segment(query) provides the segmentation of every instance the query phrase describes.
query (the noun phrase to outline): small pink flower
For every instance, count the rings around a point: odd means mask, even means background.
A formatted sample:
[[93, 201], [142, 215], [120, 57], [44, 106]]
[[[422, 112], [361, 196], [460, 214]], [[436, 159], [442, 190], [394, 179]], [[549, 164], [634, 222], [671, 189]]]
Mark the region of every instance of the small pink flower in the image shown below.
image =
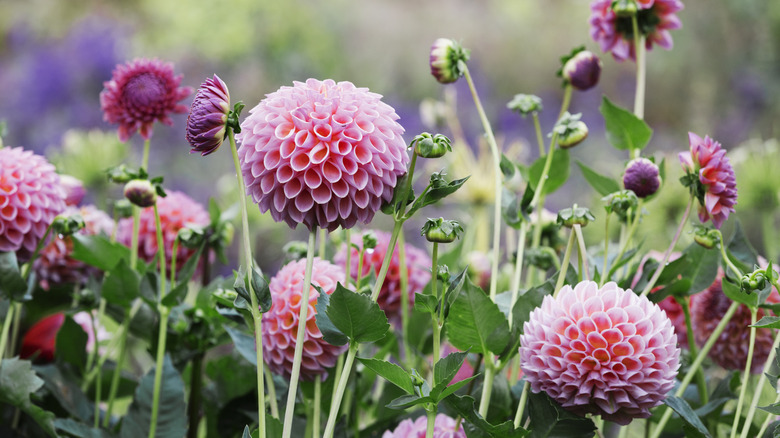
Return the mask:
[[197, 91], [187, 121], [186, 138], [192, 147], [191, 153], [201, 152], [202, 157], [212, 153], [220, 147], [225, 138], [228, 116], [230, 109], [230, 98], [227, 86], [216, 74], [211, 78], [207, 79]]
[[[391, 431], [385, 431], [381, 438], [425, 438], [427, 427], [427, 416], [421, 416], [415, 420], [407, 419], [398, 424], [395, 430]], [[437, 414], [434, 423], [434, 431], [433, 438], [466, 438], [466, 434], [462, 424], [456, 429], [457, 422], [452, 418], [444, 414]]]
[[298, 82], [270, 94], [253, 109], [241, 125], [239, 156], [248, 191], [262, 212], [270, 211], [274, 221], [285, 221], [292, 229], [301, 223], [311, 230], [317, 226], [332, 231], [338, 227], [351, 228], [358, 222], [368, 223], [384, 203], [390, 201], [398, 178], [407, 172], [408, 155], [402, 135], [404, 131], [393, 108], [381, 101], [381, 96], [347, 82], [322, 81], [310, 79], [304, 83]]
[[187, 113], [187, 107], [177, 103], [192, 93], [192, 87], [180, 87], [182, 76], [174, 74], [173, 65], [156, 59], [151, 60], [139, 58], [125, 64], [117, 65], [112, 74], [112, 79], [104, 83], [104, 88], [100, 95], [101, 107], [104, 113], [104, 120], [110, 123], [119, 125], [118, 132], [120, 141], [126, 142], [137, 130], [145, 140], [150, 139], [154, 122], [158, 121], [169, 126], [173, 124], [169, 116], [173, 113]]
[[[263, 349], [264, 360], [273, 372], [289, 378], [291, 374], [297, 337], [306, 261], [303, 259], [287, 263], [271, 280], [269, 286], [273, 301], [271, 309], [264, 314], [262, 323]], [[316, 323], [316, 309], [319, 293], [313, 286], [310, 291], [302, 360], [301, 365], [301, 379], [309, 381], [320, 375], [327, 375], [326, 369], [335, 366], [338, 356], [346, 350], [346, 346], [333, 346], [325, 341]], [[342, 268], [315, 257], [312, 273], [312, 284], [319, 287], [329, 295], [334, 292], [338, 283], [344, 283], [345, 274]]]
[[17, 252], [17, 257], [23, 260], [29, 257], [55, 217], [65, 209], [66, 192], [60, 183], [60, 178], [55, 169], [45, 158], [19, 147], [6, 147], [0, 149], [0, 252]]
[[[399, 248], [396, 244], [385, 280], [378, 296], [377, 302], [391, 321], [399, 321], [401, 316], [401, 272]], [[406, 243], [405, 247], [406, 267], [408, 278], [408, 292], [410, 307], [414, 302], [414, 293], [421, 293], [431, 278], [431, 260], [426, 252]], [[361, 278], [368, 278], [372, 272], [377, 275], [381, 269], [390, 241], [390, 233], [375, 231], [377, 239], [377, 244], [375, 248], [369, 249], [364, 252]], [[355, 281], [358, 275], [359, 250], [352, 246], [350, 275]], [[342, 267], [346, 267], [346, 248], [342, 247], [334, 258], [334, 262]], [[362, 249], [362, 235], [353, 232], [352, 243]]]
[[697, 135], [689, 132], [690, 152], [680, 152], [679, 158], [685, 172], [697, 174], [701, 186], [692, 188], [700, 200], [699, 217], [703, 224], [711, 219], [715, 228], [719, 229], [730, 213], [735, 211], [734, 207], [737, 202], [737, 191], [735, 174], [726, 154], [726, 150], [722, 148], [720, 143], [707, 136], [703, 139]]
[[524, 326], [520, 350], [521, 369], [534, 392], [545, 392], [565, 408], [579, 415], [596, 414], [607, 420], [625, 425], [635, 418], [648, 418], [650, 409], [661, 404], [666, 395], [673, 387], [679, 364], [680, 351], [671, 321], [657, 305], [629, 290], [623, 290], [611, 281], [599, 289], [595, 282], [583, 281], [574, 287], [564, 286], [557, 297], [546, 296], [541, 306], [533, 311]]

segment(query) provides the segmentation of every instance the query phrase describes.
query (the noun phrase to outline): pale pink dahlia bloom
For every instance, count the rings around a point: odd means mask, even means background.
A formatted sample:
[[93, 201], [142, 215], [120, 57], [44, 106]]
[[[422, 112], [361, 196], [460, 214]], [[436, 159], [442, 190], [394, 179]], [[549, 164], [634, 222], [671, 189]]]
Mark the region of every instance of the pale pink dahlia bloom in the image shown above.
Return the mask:
[[[262, 323], [263, 349], [264, 360], [273, 372], [289, 378], [291, 374], [296, 344], [306, 262], [305, 258], [287, 264], [271, 279], [269, 286], [273, 303], [271, 309], [264, 314]], [[319, 296], [318, 290], [312, 287], [310, 292], [301, 367], [301, 379], [309, 381], [313, 380], [316, 376], [327, 375], [326, 369], [335, 366], [338, 356], [346, 350], [347, 346], [334, 346], [325, 341], [316, 323], [316, 306]], [[318, 286], [328, 295], [335, 291], [337, 284], [345, 282], [345, 274], [341, 267], [334, 265], [329, 262], [315, 258], [313, 266], [311, 281], [314, 286]]]
[[[71, 257], [73, 250], [73, 244], [70, 236], [54, 236], [42, 250], [34, 263], [34, 268], [40, 284], [43, 289], [48, 290], [52, 284], [72, 284], [85, 285], [90, 275], [96, 278], [100, 277], [101, 271]], [[63, 214], [68, 216], [78, 214], [83, 218], [86, 227], [78, 232], [85, 235], [111, 235], [115, 226], [114, 220], [104, 212], [91, 205], [79, 207], [68, 207]]]
[[[422, 416], [413, 421], [410, 419], [403, 420], [393, 431], [385, 431], [381, 438], [425, 438], [427, 427], [427, 416]], [[457, 422], [452, 418], [444, 414], [437, 414], [434, 423], [434, 438], [466, 438], [466, 434], [462, 424], [456, 429]]]
[[534, 392], [545, 392], [565, 408], [579, 415], [592, 414], [601, 415], [604, 419], [625, 425], [635, 418], [648, 418], [650, 409], [660, 404], [673, 387], [679, 364], [680, 351], [671, 321], [657, 305], [629, 290], [623, 290], [611, 281], [600, 289], [595, 282], [582, 281], [573, 288], [567, 285], [561, 289], [557, 298], [546, 296], [541, 306], [533, 311], [524, 326], [520, 350], [521, 367]]
[[391, 107], [381, 101], [381, 96], [347, 82], [321, 81], [309, 78], [305, 83], [295, 82], [292, 87], [286, 86], [270, 94], [253, 109], [241, 125], [242, 132], [237, 135], [242, 172], [247, 184], [247, 191], [263, 212], [270, 211], [275, 221], [284, 221], [294, 229], [300, 222], [310, 229], [321, 227], [333, 231], [338, 227], [351, 228], [358, 221], [368, 224], [382, 204], [391, 200], [398, 177], [406, 173], [409, 159], [402, 135], [405, 129], [395, 121], [400, 118]]
[[[210, 224], [210, 217], [204, 207], [183, 193], [175, 191], [170, 191], [165, 198], [159, 197], [156, 204], [159, 212], [163, 237], [167, 269], [170, 270], [173, 253], [173, 245], [180, 229], [191, 225], [204, 227]], [[139, 233], [138, 255], [140, 259], [150, 263], [157, 260], [158, 245], [157, 245], [154, 207], [148, 207], [141, 210]], [[132, 218], [120, 219], [117, 237], [118, 241], [129, 247], [132, 239]], [[196, 251], [180, 243], [176, 256], [176, 264], [177, 270], [181, 269], [185, 263]]]
[[228, 115], [230, 111], [230, 98], [227, 86], [216, 74], [212, 78], [208, 78], [197, 91], [187, 120], [186, 139], [192, 147], [191, 153], [200, 152], [203, 157], [212, 153], [220, 147], [225, 138], [227, 127]]
[[104, 113], [103, 119], [110, 123], [119, 125], [118, 132], [120, 141], [125, 142], [137, 131], [147, 141], [151, 136], [154, 122], [158, 121], [169, 126], [173, 124], [169, 116], [173, 113], [187, 113], [187, 107], [177, 103], [192, 93], [192, 87], [181, 87], [182, 75], [174, 75], [173, 64], [163, 62], [157, 59], [147, 59], [139, 58], [125, 64], [117, 65], [112, 74], [112, 79], [104, 83], [104, 88], [100, 95], [101, 108]]
[[[636, 56], [632, 22], [630, 16], [618, 17], [612, 8], [613, 0], [596, 0], [591, 3], [590, 30], [591, 37], [598, 43], [604, 52], [611, 52], [616, 61], [622, 62], [628, 59], [635, 60]], [[646, 36], [645, 48], [650, 51], [655, 43], [665, 49], [670, 50], [674, 44], [669, 31], [682, 27], [681, 22], [675, 14], [684, 8], [681, 0], [643, 0], [638, 2], [639, 9], [637, 15], [639, 32]]]
[[19, 147], [13, 148], [7, 147], [0, 149], [0, 252], [18, 252], [17, 256], [23, 260], [29, 257], [55, 217], [65, 209], [66, 192], [60, 183], [60, 178], [55, 169], [45, 158]]
[[704, 223], [711, 219], [715, 228], [719, 228], [728, 217], [730, 213], [735, 211], [734, 207], [737, 202], [737, 192], [735, 174], [726, 154], [726, 150], [722, 148], [720, 143], [705, 135], [704, 139], [689, 131], [690, 152], [679, 152], [679, 158], [684, 170], [689, 173], [696, 173], [703, 188], [697, 195], [704, 195], [700, 197], [699, 219]]
[[[377, 302], [391, 321], [399, 321], [401, 316], [401, 271], [399, 246], [395, 246], [390, 263], [387, 274], [378, 296]], [[414, 304], [414, 294], [422, 292], [431, 278], [431, 260], [426, 252], [411, 245], [405, 244], [406, 269], [408, 277], [408, 294], [410, 306]], [[390, 233], [374, 231], [377, 238], [377, 244], [375, 248], [364, 251], [362, 271], [361, 278], [366, 279], [373, 273], [378, 274], [381, 269], [390, 241]], [[355, 281], [358, 275], [359, 253], [358, 248], [362, 248], [362, 235], [353, 232], [352, 243], [358, 247], [351, 247], [351, 260], [350, 275]], [[340, 251], [334, 256], [334, 263], [346, 267], [346, 247], [342, 247]]]

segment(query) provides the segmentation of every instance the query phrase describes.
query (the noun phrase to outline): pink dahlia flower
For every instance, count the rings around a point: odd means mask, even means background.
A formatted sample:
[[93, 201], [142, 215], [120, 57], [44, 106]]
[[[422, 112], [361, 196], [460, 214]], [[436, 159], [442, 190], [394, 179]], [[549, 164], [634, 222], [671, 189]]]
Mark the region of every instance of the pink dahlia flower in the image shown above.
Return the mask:
[[275, 221], [284, 221], [294, 229], [301, 222], [310, 229], [321, 227], [333, 231], [339, 226], [350, 229], [358, 221], [368, 224], [382, 204], [391, 200], [398, 177], [406, 173], [409, 159], [402, 136], [404, 129], [396, 121], [399, 117], [391, 107], [381, 101], [381, 96], [347, 82], [322, 81], [310, 79], [304, 83], [298, 82], [270, 94], [250, 111], [250, 115], [241, 125], [242, 132], [237, 135], [242, 172], [247, 184], [247, 190], [262, 212], [270, 211]]
[[604, 419], [625, 425], [635, 418], [648, 418], [650, 409], [660, 404], [673, 387], [679, 364], [680, 351], [671, 321], [657, 305], [629, 290], [623, 290], [611, 281], [599, 289], [595, 282], [583, 281], [574, 287], [564, 286], [557, 297], [547, 296], [540, 307], [533, 311], [524, 326], [520, 350], [521, 367], [534, 393], [544, 391], [567, 409], [579, 415], [591, 413], [601, 415]]
[[225, 137], [230, 106], [230, 98], [227, 86], [216, 74], [211, 78], [207, 79], [198, 90], [191, 107], [187, 122], [186, 138], [192, 147], [191, 153], [201, 152], [202, 157], [212, 153], [220, 147]]
[[[162, 228], [167, 268], [170, 270], [173, 253], [173, 245], [180, 229], [191, 225], [204, 227], [210, 224], [210, 217], [206, 210], [198, 203], [183, 193], [175, 191], [170, 191], [165, 198], [158, 198], [157, 205]], [[148, 207], [142, 210], [140, 218], [138, 254], [139, 258], [147, 262], [152, 262], [157, 260], [158, 247], [156, 237], [156, 230], [154, 212], [154, 207]], [[117, 237], [118, 241], [129, 247], [132, 239], [132, 218], [120, 219]], [[176, 264], [177, 270], [181, 269], [185, 263], [196, 251], [179, 244], [176, 256]]]
[[45, 158], [19, 147], [13, 148], [7, 147], [0, 149], [0, 252], [18, 252], [17, 256], [22, 259], [29, 257], [55, 217], [65, 209], [66, 192], [60, 183], [60, 178], [55, 169]]
[[[70, 236], [55, 236], [41, 251], [34, 263], [34, 268], [40, 284], [43, 289], [48, 290], [52, 284], [72, 284], [85, 285], [90, 275], [97, 277], [101, 274], [101, 271], [71, 257], [73, 249], [73, 244]], [[104, 212], [91, 205], [78, 208], [74, 207], [68, 207], [64, 214], [69, 216], [75, 214], [81, 215], [86, 227], [78, 232], [87, 235], [96, 235], [100, 234], [109, 235], [113, 232], [115, 225], [114, 220]]]
[[[630, 16], [618, 16], [612, 9], [613, 0], [596, 0], [591, 3], [590, 32], [591, 36], [600, 46], [604, 52], [611, 52], [616, 61], [622, 62], [628, 59], [636, 60], [634, 36], [632, 22]], [[684, 8], [681, 0], [643, 0], [638, 3], [639, 8], [637, 15], [639, 32], [646, 36], [645, 47], [650, 51], [655, 43], [665, 49], [670, 50], [674, 44], [669, 31], [682, 27], [681, 23], [676, 13]]]
[[[306, 260], [302, 259], [286, 264], [271, 280], [269, 286], [273, 301], [271, 309], [263, 315], [262, 328], [264, 359], [274, 373], [287, 377], [291, 375], [296, 344], [305, 270]], [[338, 356], [346, 350], [346, 346], [334, 346], [325, 341], [316, 323], [316, 307], [319, 293], [313, 286], [310, 291], [301, 368], [301, 378], [309, 381], [320, 375], [327, 375], [326, 369], [335, 366]], [[329, 295], [335, 291], [337, 284], [345, 281], [345, 274], [342, 268], [315, 257], [311, 278], [312, 284], [319, 287]]]
[[104, 88], [100, 95], [100, 101], [104, 120], [110, 123], [119, 125], [118, 132], [120, 141], [126, 142], [137, 130], [144, 139], [150, 139], [154, 122], [159, 121], [169, 126], [173, 124], [169, 116], [173, 113], [187, 113], [187, 107], [177, 103], [192, 93], [192, 87], [181, 87], [182, 76], [174, 74], [173, 65], [156, 59], [136, 59], [125, 64], [117, 65], [112, 74], [112, 79], [104, 83]]
[[720, 143], [707, 136], [703, 139], [697, 135], [689, 132], [690, 152], [680, 152], [679, 157], [684, 170], [689, 173], [695, 173], [701, 185], [694, 190], [700, 201], [699, 218], [703, 224], [711, 219], [715, 228], [719, 229], [722, 224], [735, 209], [737, 201], [737, 192], [735, 174], [726, 154], [726, 150], [722, 148]]
[[[399, 321], [401, 316], [401, 269], [399, 248], [396, 244], [385, 280], [378, 296], [377, 302], [391, 321]], [[414, 303], [414, 293], [421, 293], [431, 278], [431, 260], [426, 252], [406, 243], [405, 247], [406, 267], [408, 278], [408, 293], [410, 306]], [[364, 251], [362, 271], [361, 278], [368, 278], [373, 273], [378, 274], [381, 269], [390, 241], [390, 233], [375, 231], [377, 239], [377, 244], [375, 248]], [[359, 253], [358, 248], [362, 248], [362, 235], [353, 232], [352, 243], [358, 247], [351, 247], [351, 261], [350, 274], [352, 278], [356, 280], [358, 275]], [[346, 267], [346, 247], [342, 247], [334, 258], [334, 262], [342, 267]]]
[[[727, 370], [744, 370], [746, 364], [749, 345], [748, 345], [751, 317], [749, 308], [744, 305], [740, 305], [709, 353], [709, 357], [717, 364]], [[722, 291], [723, 273], [720, 269], [716, 280], [704, 291], [692, 296], [691, 303], [691, 312], [692, 326], [696, 343], [700, 346], [704, 345], [733, 302]], [[752, 373], [760, 373], [763, 366], [771, 350], [773, 342], [773, 330], [766, 328], [757, 328], [752, 365]], [[774, 288], [767, 301], [771, 303], [780, 303], [780, 296]], [[766, 315], [764, 310], [759, 309], [757, 313], [757, 321]]]
[[[391, 431], [385, 431], [381, 438], [425, 438], [427, 427], [427, 416], [421, 416], [415, 420], [407, 419], [398, 424], [395, 430]], [[457, 422], [452, 418], [444, 414], [437, 414], [434, 423], [434, 438], [466, 438], [466, 434], [462, 424], [456, 429]]]
[[83, 183], [78, 179], [69, 175], [60, 175], [60, 183], [65, 190], [66, 195], [65, 202], [67, 206], [76, 206], [81, 203], [86, 193]]

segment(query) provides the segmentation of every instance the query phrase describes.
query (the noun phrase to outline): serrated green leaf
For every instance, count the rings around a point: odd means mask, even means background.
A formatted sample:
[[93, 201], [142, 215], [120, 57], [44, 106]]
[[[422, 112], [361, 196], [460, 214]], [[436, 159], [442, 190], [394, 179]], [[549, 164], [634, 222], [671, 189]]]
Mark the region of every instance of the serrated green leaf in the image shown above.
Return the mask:
[[599, 109], [605, 120], [605, 124], [607, 140], [617, 149], [622, 150], [640, 150], [647, 146], [652, 136], [653, 130], [641, 119], [640, 119], [631, 112], [614, 104], [604, 95], [602, 103]]
[[[561, 149], [553, 151], [554, 153], [546, 181], [543, 190], [543, 194], [547, 195], [554, 192], [564, 184], [570, 175], [570, 156], [568, 150]], [[538, 186], [539, 181], [542, 174], [547, 156], [545, 155], [537, 159], [531, 166], [529, 170], [529, 184], [535, 192]]]
[[721, 259], [720, 252], [716, 250], [708, 250], [694, 243], [685, 250], [684, 254], [686, 254], [692, 267], [682, 275], [691, 279], [692, 281], [689, 295], [705, 290], [714, 282], [717, 275]]
[[481, 375], [479, 373], [472, 376], [451, 384], [447, 385], [438, 386], [431, 390], [430, 397], [438, 402], [444, 399], [457, 391], [461, 388], [471, 383], [475, 379]]
[[393, 400], [387, 404], [387, 408], [400, 410], [401, 409], [407, 409], [414, 406], [426, 403], [432, 403], [433, 401], [432, 397], [426, 396], [422, 397], [417, 395], [404, 395]]
[[502, 153], [500, 163], [500, 168], [503, 175], [506, 180], [511, 179], [514, 175], [517, 169], [513, 162], [504, 154]]
[[451, 342], [456, 348], [484, 354], [488, 352], [500, 353], [509, 341], [509, 328], [507, 319], [496, 304], [480, 289], [467, 279], [462, 289], [451, 306], [446, 322], [447, 331]]
[[176, 306], [182, 303], [187, 294], [189, 290], [188, 283], [180, 283], [166, 294], [163, 298], [161, 304], [166, 307], [171, 308]]
[[780, 328], [780, 317], [770, 316], [763, 316], [758, 322], [750, 327], [767, 328], [776, 328], [776, 329]]
[[376, 302], [372, 301], [370, 297], [353, 292], [338, 284], [335, 291], [330, 296], [329, 303], [324, 312], [336, 328], [349, 338], [351, 342], [365, 343], [378, 341], [384, 337], [389, 329], [389, 325], [386, 315]]
[[727, 246], [727, 252], [732, 260], [743, 273], [753, 271], [753, 267], [758, 264], [757, 252], [749, 241], [741, 222], [737, 219], [735, 227], [734, 233]]
[[688, 403], [681, 398], [669, 395], [664, 399], [664, 403], [676, 412], [683, 420], [687, 424], [694, 428], [697, 432], [706, 437], [711, 438], [710, 433]]
[[748, 294], [741, 291], [740, 286], [732, 283], [726, 278], [723, 278], [721, 282], [722, 290], [725, 295], [733, 301], [746, 305], [749, 307], [754, 308], [758, 306], [759, 302], [759, 296], [755, 293]]
[[31, 362], [15, 358], [4, 359], [0, 368], [0, 402], [6, 403], [19, 409], [32, 417], [39, 426], [51, 437], [57, 437], [53, 421], [55, 417], [53, 413], [46, 411], [32, 403], [30, 396], [38, 390], [44, 383], [32, 369]]
[[272, 298], [268, 282], [262, 272], [257, 266], [253, 266], [252, 273], [252, 279], [251, 277], [253, 291], [258, 301], [261, 313], [265, 313], [269, 311], [272, 305]]
[[461, 179], [451, 181], [446, 185], [442, 187], [432, 188], [421, 193], [419, 197], [415, 200], [410, 208], [406, 213], [406, 217], [410, 217], [418, 210], [426, 206], [433, 204], [457, 191], [470, 177], [466, 177]]
[[591, 419], [579, 417], [563, 409], [546, 394], [542, 393], [529, 393], [529, 416], [531, 421], [530, 426], [531, 432], [530, 437], [535, 438], [593, 438], [596, 428]]
[[445, 386], [449, 384], [462, 366], [463, 362], [467, 356], [469, 352], [454, 352], [436, 362], [434, 366], [434, 373], [436, 378], [434, 382], [434, 389], [440, 386]]
[[377, 359], [363, 358], [358, 358], [356, 359], [380, 376], [409, 394], [414, 394], [414, 386], [412, 382], [411, 377], [405, 370], [398, 365], [385, 361]]
[[467, 432], [467, 436], [486, 436], [492, 438], [521, 438], [527, 436], [530, 432], [522, 428], [515, 428], [512, 421], [508, 421], [495, 425], [488, 422], [478, 413], [475, 407], [475, 400], [469, 396], [460, 396], [453, 394], [444, 399], [445, 404], [453, 411], [466, 420], [463, 425]]
[[2, 252], [0, 255], [0, 295], [15, 301], [20, 301], [27, 291], [27, 285], [23, 278], [19, 269], [17, 258], [14, 252]]
[[73, 251], [70, 256], [87, 264], [98, 268], [104, 271], [111, 271], [119, 264], [121, 260], [130, 260], [130, 252], [129, 248], [119, 243], [110, 241], [107, 237], [100, 235], [89, 235], [77, 233], [71, 236], [73, 244]]
[[349, 342], [349, 338], [334, 325], [327, 314], [326, 310], [330, 302], [330, 296], [321, 291], [315, 308], [316, 308], [317, 313], [315, 317], [316, 323], [322, 334], [325, 341], [336, 346], [344, 345]]
[[581, 170], [585, 179], [591, 186], [595, 190], [602, 196], [606, 196], [610, 194], [621, 190], [620, 184], [612, 178], [600, 174], [578, 160], [577, 164]]
[[438, 302], [436, 298], [430, 295], [415, 293], [414, 309], [420, 312], [434, 314], [438, 306]]

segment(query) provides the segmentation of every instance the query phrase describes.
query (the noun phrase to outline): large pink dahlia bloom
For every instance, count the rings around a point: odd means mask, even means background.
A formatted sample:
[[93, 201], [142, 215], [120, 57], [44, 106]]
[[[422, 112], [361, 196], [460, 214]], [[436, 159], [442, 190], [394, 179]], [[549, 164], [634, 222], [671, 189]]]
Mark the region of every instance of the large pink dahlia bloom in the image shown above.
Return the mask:
[[[391, 321], [398, 321], [401, 316], [401, 269], [399, 248], [396, 244], [388, 269], [387, 274], [377, 299], [379, 305]], [[414, 303], [414, 293], [421, 293], [431, 278], [431, 260], [426, 252], [407, 243], [405, 247], [406, 267], [408, 282], [408, 294], [410, 306]], [[390, 242], [390, 233], [374, 231], [377, 238], [377, 244], [375, 248], [364, 251], [361, 278], [368, 278], [372, 272], [378, 275]], [[362, 235], [353, 232], [352, 243], [358, 247], [351, 247], [351, 261], [350, 274], [352, 278], [356, 280], [358, 275], [359, 255], [358, 248], [362, 248]], [[346, 246], [335, 255], [334, 262], [342, 267], [346, 267]]]
[[[262, 327], [264, 359], [274, 373], [287, 377], [291, 375], [296, 344], [305, 270], [306, 260], [302, 259], [286, 264], [271, 280], [269, 286], [273, 303], [271, 309], [263, 315]], [[339, 355], [346, 350], [346, 346], [334, 346], [325, 341], [316, 323], [316, 306], [320, 293], [312, 286], [310, 293], [301, 367], [301, 379], [312, 380], [317, 376], [326, 374], [326, 369], [334, 366]], [[336, 290], [337, 283], [345, 281], [345, 274], [342, 268], [315, 257], [313, 267], [311, 281], [314, 286], [318, 286], [329, 295]]]
[[680, 351], [671, 321], [657, 305], [629, 290], [623, 290], [611, 281], [601, 288], [594, 282], [582, 281], [574, 287], [564, 286], [557, 297], [547, 296], [540, 307], [533, 311], [524, 326], [520, 350], [521, 367], [534, 392], [544, 391], [567, 409], [579, 415], [591, 413], [620, 424], [627, 424], [634, 418], [646, 418], [650, 416], [649, 409], [659, 405], [673, 387], [679, 364]]
[[[175, 191], [170, 191], [165, 198], [160, 197], [156, 200], [161, 223], [166, 261], [166, 268], [170, 270], [173, 253], [173, 245], [180, 229], [191, 225], [204, 227], [210, 224], [210, 217], [204, 207], [183, 193]], [[148, 207], [142, 210], [140, 218], [138, 254], [139, 258], [147, 262], [152, 262], [157, 260], [158, 247], [156, 237], [156, 229], [154, 213], [154, 207]], [[117, 240], [129, 248], [132, 238], [132, 218], [124, 218], [119, 223]], [[181, 269], [185, 263], [196, 251], [180, 244], [176, 256], [176, 264], [177, 270]]]
[[697, 191], [697, 195], [703, 195], [700, 199], [699, 217], [702, 223], [711, 219], [715, 228], [719, 228], [728, 217], [730, 213], [735, 211], [734, 207], [737, 202], [737, 192], [735, 174], [726, 154], [726, 150], [722, 148], [720, 143], [705, 135], [704, 139], [689, 131], [690, 152], [679, 152], [679, 158], [684, 170], [689, 173], [697, 173], [699, 181], [703, 187]]
[[[42, 288], [48, 290], [51, 284], [72, 284], [85, 285], [90, 275], [97, 277], [101, 274], [101, 271], [71, 257], [73, 249], [73, 244], [70, 236], [55, 236], [41, 251], [34, 263], [34, 268]], [[64, 213], [68, 216], [78, 214], [83, 218], [86, 227], [78, 232], [87, 235], [96, 235], [100, 234], [109, 235], [113, 232], [115, 225], [114, 220], [104, 212], [91, 205], [79, 207], [68, 207]]]
[[169, 117], [171, 113], [187, 113], [187, 107], [177, 103], [192, 93], [192, 87], [181, 87], [182, 75], [174, 75], [173, 64], [163, 62], [157, 59], [152, 60], [139, 58], [125, 64], [117, 65], [112, 74], [112, 79], [104, 83], [104, 88], [100, 95], [100, 101], [104, 120], [110, 123], [119, 125], [118, 132], [120, 141], [125, 142], [137, 131], [147, 140], [151, 137], [153, 124], [157, 121], [170, 126], [174, 123]]
[[333, 231], [339, 226], [350, 228], [358, 222], [368, 223], [384, 202], [390, 202], [398, 177], [406, 173], [409, 159], [402, 136], [404, 129], [396, 121], [399, 117], [391, 107], [381, 101], [381, 96], [347, 82], [321, 81], [309, 78], [305, 83], [295, 82], [292, 87], [286, 86], [269, 95], [250, 111], [250, 116], [241, 124], [242, 132], [237, 135], [242, 172], [247, 184], [247, 191], [263, 212], [270, 211], [275, 221], [284, 221], [294, 229], [301, 222], [310, 229], [321, 227]]
[[[426, 438], [427, 419], [425, 415], [414, 420], [408, 419], [401, 421], [393, 431], [385, 431], [381, 438]], [[456, 429], [457, 422], [452, 418], [444, 414], [437, 414], [435, 420], [433, 438], [466, 438], [466, 434], [462, 424]]]
[[65, 209], [66, 192], [60, 183], [60, 179], [53, 166], [43, 157], [19, 147], [13, 148], [7, 147], [0, 149], [0, 252], [18, 252], [17, 256], [24, 260], [31, 254], [55, 217]]
[[[622, 17], [617, 16], [612, 7], [613, 0], [596, 0], [591, 3], [590, 32], [591, 36], [600, 46], [604, 52], [611, 52], [614, 58], [620, 62], [630, 59], [635, 60], [636, 56], [632, 22], [630, 16]], [[670, 50], [674, 44], [669, 31], [682, 27], [681, 23], [676, 13], [684, 8], [681, 0], [642, 0], [638, 2], [639, 9], [637, 16], [639, 32], [646, 36], [645, 48], [650, 51], [655, 43], [665, 49]]]

